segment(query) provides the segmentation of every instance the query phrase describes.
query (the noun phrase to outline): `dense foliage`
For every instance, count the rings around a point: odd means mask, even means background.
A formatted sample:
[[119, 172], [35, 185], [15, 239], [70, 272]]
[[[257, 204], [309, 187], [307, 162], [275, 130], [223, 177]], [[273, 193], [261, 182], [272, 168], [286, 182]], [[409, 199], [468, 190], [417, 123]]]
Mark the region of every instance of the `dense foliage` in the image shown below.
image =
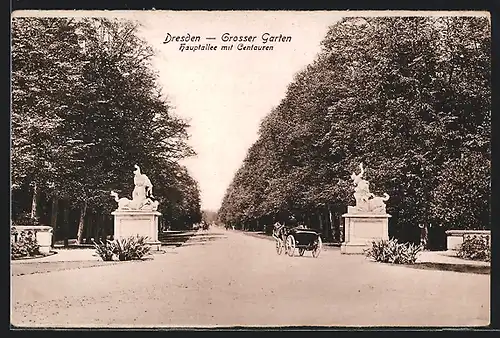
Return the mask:
[[93, 242], [96, 252], [103, 261], [112, 261], [115, 256], [120, 261], [140, 260], [150, 252], [151, 247], [146, 242], [147, 238], [143, 236], [130, 236], [125, 238], [116, 239], [112, 241], [110, 240], [103, 241], [101, 240]]
[[[163, 221], [173, 227], [187, 227], [201, 219], [199, 191], [198, 184], [177, 161], [195, 153], [186, 143], [188, 123], [175, 115], [157, 82], [157, 74], [149, 63], [154, 51], [137, 35], [138, 27], [134, 22], [99, 18], [72, 19], [62, 18], [27, 18], [15, 17], [12, 21], [12, 166], [13, 212], [14, 218], [31, 209], [31, 216], [45, 218], [45, 223], [62, 224], [65, 237], [76, 236], [81, 241], [90, 226], [95, 233], [109, 219], [100, 215], [108, 215], [117, 205], [109, 196], [112, 189], [122, 197], [130, 196], [133, 186], [133, 170], [136, 163], [155, 185], [154, 194], [160, 201], [159, 211], [164, 215]], [[77, 233], [72, 233], [67, 227], [72, 217], [77, 219]], [[58, 209], [64, 210], [62, 220], [58, 218]]]
[[138, 260], [142, 259], [145, 255], [149, 254], [151, 248], [146, 242], [147, 238], [143, 236], [132, 236], [124, 238], [116, 239], [113, 241], [114, 249], [113, 251], [120, 261]]
[[489, 239], [489, 236], [472, 235], [474, 236], [465, 236], [463, 242], [460, 246], [457, 252], [457, 256], [461, 258], [473, 260], [487, 261], [491, 261], [491, 247]]
[[351, 175], [362, 161], [366, 167], [365, 176], [371, 183], [371, 191], [378, 195], [386, 192], [391, 196], [386, 208], [391, 215], [390, 234], [400, 239], [419, 241], [418, 224], [435, 224], [444, 228], [481, 229], [490, 227], [490, 136], [491, 122], [490, 61], [491, 48], [490, 23], [486, 17], [372, 17], [368, 18], [346, 18], [332, 25], [322, 43], [322, 50], [314, 61], [296, 75], [281, 102], [262, 120], [257, 141], [251, 146], [244, 161], [227, 190], [218, 214], [221, 221], [244, 228], [260, 228], [277, 220], [285, 220], [291, 215], [310, 226], [324, 229], [324, 235], [340, 238], [339, 224], [347, 205], [354, 205]]
[[104, 261], [112, 261], [115, 254], [114, 251], [115, 251], [115, 247], [113, 241], [109, 240], [110, 239], [104, 240], [104, 241], [101, 239], [97, 241], [93, 240], [93, 244], [97, 255]]
[[[36, 239], [36, 234], [32, 231], [17, 231], [13, 226], [11, 229], [11, 259], [17, 259], [22, 258], [39, 255], [40, 251], [39, 252], [40, 247]], [[12, 236], [13, 237], [18, 240], [12, 240]]]
[[400, 264], [414, 264], [418, 258], [418, 254], [423, 250], [422, 246], [411, 243], [398, 243], [397, 239], [393, 239], [389, 240], [384, 240], [372, 241], [371, 246], [364, 252], [367, 257], [372, 259], [375, 261], [383, 263]]

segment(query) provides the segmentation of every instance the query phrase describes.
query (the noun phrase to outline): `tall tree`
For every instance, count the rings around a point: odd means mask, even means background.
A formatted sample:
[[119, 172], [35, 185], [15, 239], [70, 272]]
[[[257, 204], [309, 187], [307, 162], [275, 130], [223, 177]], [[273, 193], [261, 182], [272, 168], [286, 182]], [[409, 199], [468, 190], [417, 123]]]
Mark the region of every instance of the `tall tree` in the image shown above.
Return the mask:
[[69, 19], [34, 18], [21, 18], [15, 17], [12, 21], [12, 168], [12, 180], [14, 187], [20, 187], [24, 181], [29, 181], [33, 190], [32, 216], [36, 216], [38, 193], [40, 189], [53, 189], [57, 181], [56, 173], [60, 168], [68, 165], [66, 154], [72, 152], [65, 137], [59, 137], [58, 131], [74, 99], [75, 94], [81, 86], [81, 62], [79, 44], [81, 38], [77, 32], [75, 22]]
[[[442, 193], [443, 189], [453, 189], [453, 193], [465, 196], [489, 196], [488, 186], [482, 183], [489, 181], [490, 133], [490, 22], [484, 17], [372, 17], [368, 18], [346, 18], [331, 26], [322, 43], [322, 50], [316, 59], [295, 77], [282, 101], [263, 121], [258, 140], [249, 150], [248, 155], [227, 191], [219, 213], [226, 222], [239, 222], [245, 217], [253, 219], [266, 215], [297, 213], [307, 219], [311, 213], [330, 213], [331, 208], [339, 210], [353, 202], [350, 175], [362, 161], [367, 166], [366, 175], [375, 194], [389, 193], [388, 211], [392, 214], [393, 234], [400, 235], [421, 223], [436, 222], [461, 227], [484, 227], [485, 217], [460, 216], [464, 208], [455, 208], [453, 217], [443, 217], [452, 195]], [[469, 158], [477, 159], [474, 178], [481, 182], [472, 191], [455, 183], [456, 165]], [[469, 203], [476, 216], [488, 214], [488, 203]], [[460, 218], [468, 221], [456, 223]]]
[[[113, 189], [123, 195], [130, 193], [131, 181], [123, 178], [130, 177], [135, 163], [157, 184], [167, 183], [160, 174], [179, 169], [178, 160], [195, 153], [187, 144], [189, 125], [174, 114], [157, 81], [158, 76], [150, 62], [153, 53], [151, 47], [137, 35], [137, 23], [128, 20], [41, 18], [15, 18], [13, 29], [13, 182], [20, 186], [27, 181], [32, 181], [34, 187], [48, 189], [55, 198], [53, 205], [57, 211], [57, 198], [70, 201], [69, 207], [79, 209], [78, 243], [82, 241], [85, 221], [95, 212], [109, 212], [113, 203], [108, 193]], [[196, 200], [199, 196], [196, 183], [187, 172], [180, 176], [169, 176], [167, 180], [171, 186], [183, 186], [181, 199], [172, 200], [164, 199], [169, 203], [189, 206], [190, 216], [201, 212]], [[185, 208], [171, 204], [172, 208]]]

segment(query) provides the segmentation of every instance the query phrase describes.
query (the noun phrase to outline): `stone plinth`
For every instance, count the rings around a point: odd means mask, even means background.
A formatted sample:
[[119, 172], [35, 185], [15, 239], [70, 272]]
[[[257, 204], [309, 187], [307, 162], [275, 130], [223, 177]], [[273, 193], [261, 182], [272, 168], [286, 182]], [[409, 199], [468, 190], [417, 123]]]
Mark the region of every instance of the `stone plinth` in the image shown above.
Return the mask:
[[459, 250], [460, 247], [463, 242], [465, 237], [480, 236], [489, 237], [489, 244], [491, 248], [491, 230], [446, 230], [447, 240], [447, 250], [455, 251]]
[[341, 216], [344, 217], [345, 241], [341, 246], [341, 254], [363, 254], [363, 250], [369, 248], [373, 240], [388, 240], [388, 221], [391, 216], [388, 214], [365, 213], [365, 214], [348, 213]]
[[[30, 231], [35, 233], [35, 237], [39, 246], [39, 251], [43, 254], [47, 254], [50, 252], [52, 244], [53, 228], [50, 226], [38, 226], [34, 225], [32, 226], [13, 226], [16, 230], [19, 233], [23, 231]], [[17, 241], [17, 237], [11, 235], [12, 242]]]
[[162, 213], [155, 211], [131, 210], [117, 210], [111, 213], [114, 217], [114, 239], [116, 239], [139, 235], [140, 236], [148, 236], [147, 243], [151, 246], [151, 250], [156, 251], [160, 250], [161, 244], [158, 239], [158, 220]]

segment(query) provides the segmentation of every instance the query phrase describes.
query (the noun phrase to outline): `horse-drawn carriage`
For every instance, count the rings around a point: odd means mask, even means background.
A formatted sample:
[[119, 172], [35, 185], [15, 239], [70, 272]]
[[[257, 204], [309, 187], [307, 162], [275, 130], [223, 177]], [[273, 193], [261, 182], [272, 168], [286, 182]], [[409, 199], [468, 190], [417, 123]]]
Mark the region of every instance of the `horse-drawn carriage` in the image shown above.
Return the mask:
[[312, 251], [312, 256], [315, 258], [319, 256], [322, 248], [322, 244], [321, 235], [317, 231], [300, 226], [290, 228], [279, 223], [275, 223], [273, 231], [273, 237], [276, 241], [276, 249], [278, 254], [281, 255], [283, 251], [291, 257], [294, 257], [296, 247], [300, 256], [304, 255], [305, 251]]

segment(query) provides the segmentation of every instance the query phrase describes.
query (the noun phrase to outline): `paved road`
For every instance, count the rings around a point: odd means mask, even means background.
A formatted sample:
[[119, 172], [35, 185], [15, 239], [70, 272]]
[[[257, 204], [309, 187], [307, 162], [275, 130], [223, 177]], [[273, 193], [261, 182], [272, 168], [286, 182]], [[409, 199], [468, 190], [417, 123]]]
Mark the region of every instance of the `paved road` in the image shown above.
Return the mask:
[[210, 240], [202, 242], [194, 239], [185, 245], [154, 256], [153, 260], [17, 276], [12, 276], [12, 324], [21, 326], [84, 327], [162, 327], [195, 326], [199, 327], [228, 326], [296, 326], [307, 325], [330, 326], [478, 326], [489, 324], [490, 290], [490, 276], [446, 271], [423, 270], [373, 263], [360, 256], [341, 255], [337, 249], [327, 249], [315, 260], [308, 251], [303, 257], [278, 256], [271, 241], [217, 228], [210, 231]]

